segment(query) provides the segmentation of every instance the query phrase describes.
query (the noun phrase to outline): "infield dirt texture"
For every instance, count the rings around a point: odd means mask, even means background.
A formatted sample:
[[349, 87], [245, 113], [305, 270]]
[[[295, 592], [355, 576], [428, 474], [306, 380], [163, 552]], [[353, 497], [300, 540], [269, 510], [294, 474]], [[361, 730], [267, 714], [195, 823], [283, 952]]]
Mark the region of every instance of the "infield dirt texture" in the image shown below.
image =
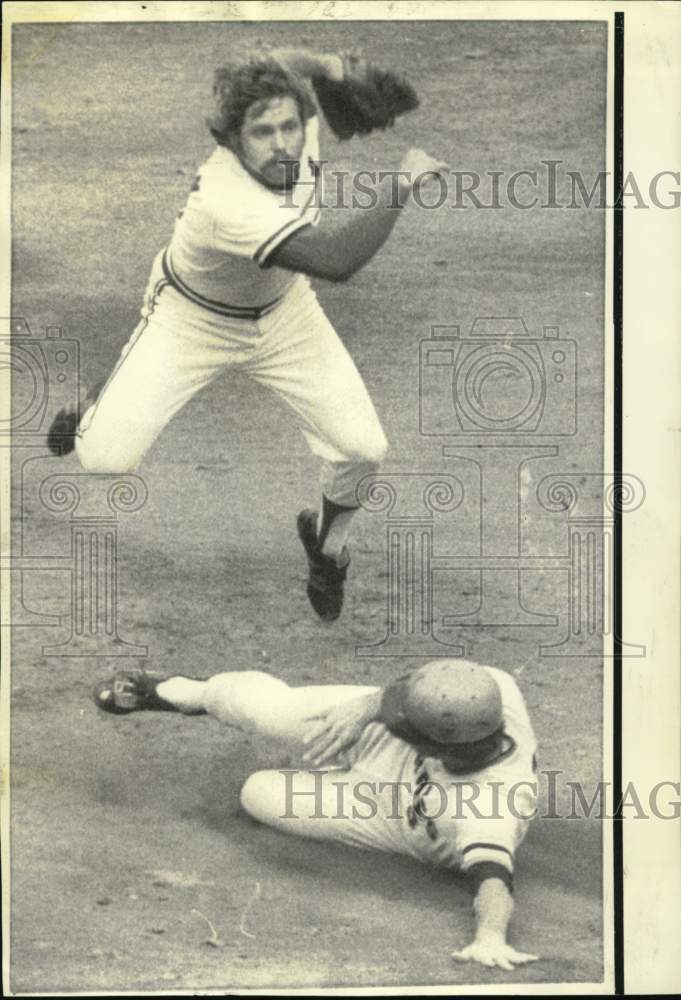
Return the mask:
[[[112, 659], [42, 656], [42, 646], [65, 639], [65, 627], [14, 628], [12, 666], [11, 986], [20, 992], [598, 981], [602, 975], [601, 855], [603, 826], [598, 820], [537, 820], [518, 856], [512, 943], [542, 960], [513, 974], [454, 963], [449, 955], [469, 940], [473, 924], [468, 889], [454, 879], [410, 861], [296, 840], [259, 827], [239, 810], [238, 791], [249, 772], [289, 762], [209, 719], [153, 714], [114, 718], [96, 712], [90, 688], [116, 665]], [[592, 179], [605, 167], [606, 28], [604, 24], [454, 23], [61, 25], [21, 26], [13, 34], [13, 315], [27, 318], [35, 335], [56, 324], [81, 344], [83, 385], [107, 375], [136, 322], [152, 259], [169, 238], [173, 222], [212, 143], [205, 126], [213, 68], [259, 42], [333, 50], [357, 46], [378, 63], [407, 70], [421, 95], [421, 109], [387, 132], [338, 146], [324, 125], [322, 152], [331, 169], [395, 169], [408, 145], [422, 146], [458, 170], [541, 170], [541, 160], [554, 159]], [[355, 656], [355, 647], [382, 639], [386, 604], [385, 514], [357, 517], [345, 611], [330, 628], [317, 621], [305, 597], [306, 563], [294, 529], [296, 512], [317, 502], [317, 466], [292, 422], [267, 394], [243, 379], [226, 377], [196, 398], [167, 429], [138, 470], [149, 490], [146, 506], [119, 519], [119, 629], [124, 640], [147, 645], [149, 668], [204, 677], [223, 669], [264, 669], [292, 683], [385, 682], [419, 660]], [[458, 470], [442, 458], [442, 440], [419, 435], [419, 343], [436, 323], [470, 326], [477, 316], [522, 316], [532, 333], [554, 325], [578, 344], [579, 433], [561, 442], [561, 463], [531, 462], [522, 527], [524, 551], [564, 555], [565, 524], [530, 501], [544, 472], [602, 469], [604, 211], [600, 210], [466, 209], [406, 210], [386, 248], [346, 286], [317, 282], [319, 297], [363, 374], [392, 447], [384, 469], [404, 473]], [[566, 630], [566, 572], [523, 573], [525, 606], [561, 618], [554, 628], [457, 628], [439, 634], [465, 645], [468, 656], [514, 673], [527, 699], [540, 745], [540, 765], [588, 785], [602, 777], [602, 670], [598, 659], [541, 659], [538, 643], [559, 642]], [[69, 527], [21, 492], [24, 479], [77, 469], [76, 461], [15, 451], [15, 539], [23, 525], [25, 554], [68, 554]], [[69, 575], [56, 570], [24, 574], [23, 605], [36, 613], [70, 616]], [[435, 616], [474, 608], [476, 574], [442, 572], [436, 577]], [[470, 551], [453, 514], [436, 516], [436, 545], [443, 555]]]

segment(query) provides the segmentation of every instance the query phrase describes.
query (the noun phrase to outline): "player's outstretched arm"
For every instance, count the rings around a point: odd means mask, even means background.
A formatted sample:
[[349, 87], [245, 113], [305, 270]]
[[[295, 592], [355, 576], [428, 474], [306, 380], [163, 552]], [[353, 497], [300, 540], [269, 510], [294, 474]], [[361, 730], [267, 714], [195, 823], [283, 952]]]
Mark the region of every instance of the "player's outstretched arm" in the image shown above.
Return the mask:
[[511, 972], [516, 966], [537, 960], [537, 956], [517, 951], [506, 940], [507, 929], [513, 910], [513, 901], [511, 893], [503, 878], [489, 877], [480, 882], [474, 901], [474, 910], [476, 918], [476, 933], [473, 941], [461, 950], [452, 953], [452, 957], [459, 962], [474, 961], [488, 967], [499, 967]]
[[294, 271], [336, 282], [345, 282], [373, 257], [390, 235], [399, 215], [399, 209], [406, 205], [417, 186], [427, 183], [437, 177], [443, 178], [449, 169], [447, 165], [419, 149], [410, 149], [403, 158], [398, 171], [390, 176], [397, 178], [397, 185], [378, 186], [376, 190], [377, 203], [368, 209], [356, 208], [350, 210], [348, 222], [337, 230], [330, 230], [322, 223], [318, 228], [306, 227], [295, 232], [269, 256], [268, 263]]

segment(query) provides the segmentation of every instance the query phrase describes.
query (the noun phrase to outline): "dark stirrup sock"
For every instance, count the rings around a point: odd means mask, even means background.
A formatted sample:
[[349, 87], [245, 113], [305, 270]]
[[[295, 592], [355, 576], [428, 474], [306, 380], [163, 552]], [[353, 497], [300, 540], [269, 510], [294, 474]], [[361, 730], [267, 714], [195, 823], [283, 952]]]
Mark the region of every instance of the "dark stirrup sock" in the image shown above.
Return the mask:
[[321, 527], [318, 533], [318, 543], [321, 551], [332, 523], [339, 514], [356, 511], [359, 507], [349, 506], [343, 506], [336, 503], [323, 495], [322, 498], [322, 510]]

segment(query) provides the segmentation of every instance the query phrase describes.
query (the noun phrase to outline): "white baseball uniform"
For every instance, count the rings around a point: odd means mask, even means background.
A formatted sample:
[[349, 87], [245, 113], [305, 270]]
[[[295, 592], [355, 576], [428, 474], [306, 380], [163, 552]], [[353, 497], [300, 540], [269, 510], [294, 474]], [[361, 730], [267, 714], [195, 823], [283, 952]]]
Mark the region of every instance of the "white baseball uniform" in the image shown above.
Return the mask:
[[[333, 766], [314, 771], [304, 767], [256, 772], [247, 779], [240, 798], [245, 809], [259, 821], [292, 834], [409, 855], [428, 863], [464, 871], [479, 862], [493, 861], [512, 872], [515, 850], [524, 837], [536, 807], [536, 741], [522, 695], [510, 673], [487, 667], [501, 689], [507, 749], [496, 761], [476, 772], [453, 775], [436, 759], [423, 759], [411, 745], [391, 733], [381, 722], [369, 723], [358, 742]], [[379, 689], [352, 685], [291, 688], [281, 680], [260, 672], [220, 673], [206, 682], [201, 705], [219, 720], [300, 749], [308, 717], [345, 701]]]
[[375, 470], [388, 447], [369, 395], [354, 364], [320, 306], [306, 276], [268, 265], [271, 255], [281, 243], [300, 228], [319, 224], [321, 173], [314, 164], [319, 160], [317, 117], [308, 119], [298, 178], [289, 193], [272, 190], [255, 178], [229, 149], [219, 146], [200, 169], [186, 206], [178, 218], [170, 245], [155, 258], [140, 321], [94, 405], [83, 415], [75, 442], [80, 463], [91, 472], [126, 472], [134, 468], [168, 422], [195, 393], [228, 368], [236, 368], [276, 393], [291, 409], [312, 450], [322, 461], [322, 490], [329, 499], [344, 506], [356, 506], [355, 487], [361, 476]]

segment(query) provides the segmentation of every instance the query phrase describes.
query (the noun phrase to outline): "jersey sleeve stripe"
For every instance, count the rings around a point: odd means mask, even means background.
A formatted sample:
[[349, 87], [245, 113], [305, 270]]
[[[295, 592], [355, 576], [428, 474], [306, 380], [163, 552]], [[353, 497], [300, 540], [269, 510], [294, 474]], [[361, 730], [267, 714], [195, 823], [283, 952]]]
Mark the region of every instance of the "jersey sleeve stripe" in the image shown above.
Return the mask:
[[266, 266], [268, 259], [275, 250], [287, 239], [297, 231], [308, 226], [314, 225], [316, 218], [307, 219], [303, 218], [293, 221], [285, 226], [270, 238], [270, 240], [259, 249], [253, 257], [261, 268]]
[[498, 844], [476, 842], [467, 846], [461, 850], [462, 865], [461, 870], [466, 871], [475, 865], [485, 862], [493, 862], [504, 866], [509, 872], [513, 872], [513, 853], [507, 848]]
[[482, 848], [497, 851], [502, 851], [512, 857], [512, 852], [506, 847], [502, 845], [485, 842], [474, 842], [463, 848], [461, 852], [463, 856], [470, 851]]

